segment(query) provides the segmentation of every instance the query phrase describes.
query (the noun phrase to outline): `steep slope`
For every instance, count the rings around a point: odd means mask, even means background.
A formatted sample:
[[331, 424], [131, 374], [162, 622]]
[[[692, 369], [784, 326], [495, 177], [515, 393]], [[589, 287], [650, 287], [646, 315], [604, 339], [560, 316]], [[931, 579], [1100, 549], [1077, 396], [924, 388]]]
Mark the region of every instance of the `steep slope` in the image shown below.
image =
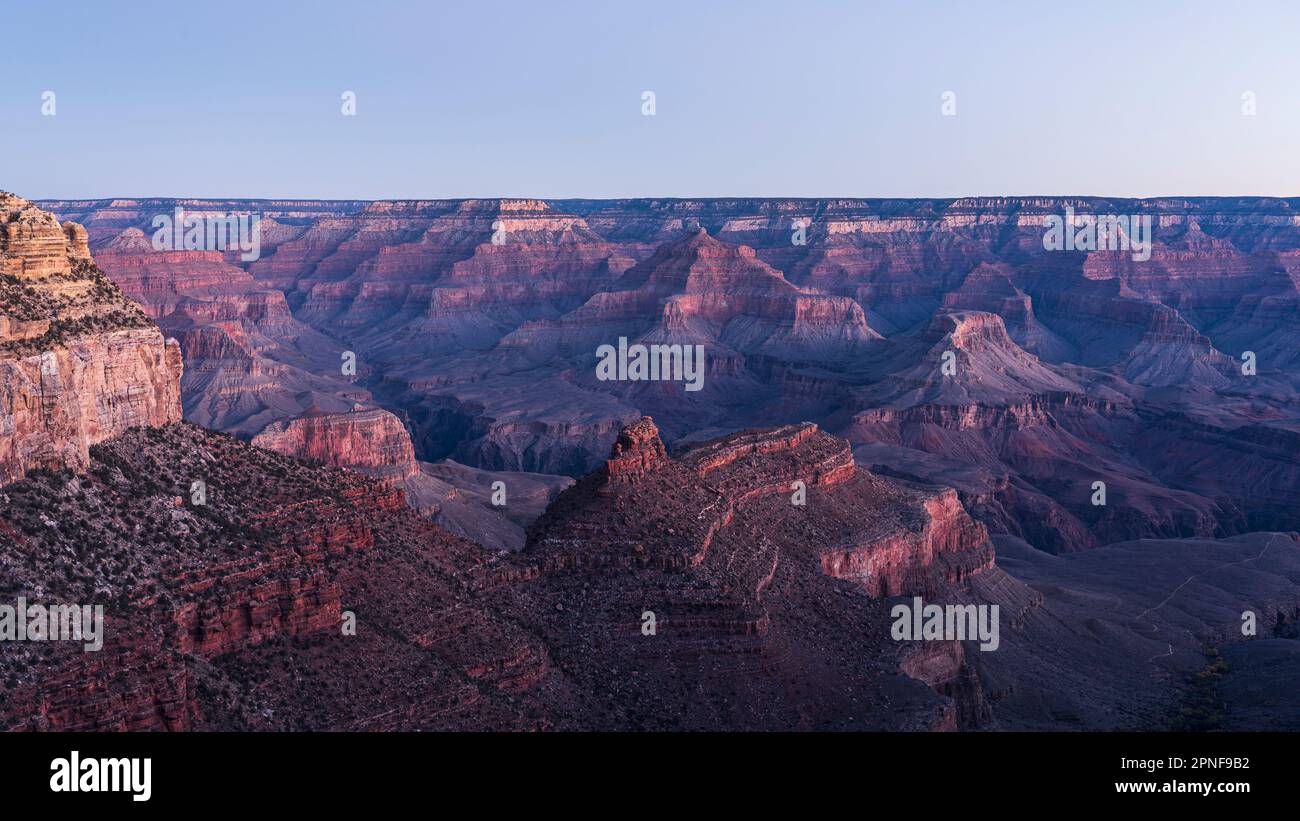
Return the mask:
[[[89, 473], [34, 476], [0, 491], [5, 501], [0, 527], [0, 562], [6, 567], [5, 594], [35, 601], [86, 602], [104, 606], [104, 648], [85, 653], [79, 643], [7, 643], [1, 659], [0, 725], [7, 729], [99, 730], [186, 729], [465, 729], [538, 727], [502, 694], [528, 682], [546, 690], [550, 676], [544, 648], [505, 619], [473, 604], [468, 579], [479, 566], [494, 564], [492, 553], [430, 525], [405, 507], [401, 494], [354, 473], [312, 466], [186, 424], [135, 430], [95, 448]], [[194, 505], [189, 488], [197, 476], [206, 484], [206, 503]]]
[[[554, 661], [585, 687], [615, 692], [631, 726], [650, 728], [906, 728], [972, 726], [987, 712], [958, 642], [903, 646], [890, 639], [885, 596], [923, 593], [940, 599], [993, 565], [986, 531], [967, 517], [951, 492], [925, 490], [867, 474], [855, 467], [846, 444], [808, 425], [738, 434], [669, 457], [648, 417], [622, 431], [605, 466], [566, 490], [533, 526], [522, 559], [533, 561], [539, 582], [510, 588], [516, 601], [535, 614]], [[795, 505], [791, 492], [793, 481], [804, 482], [806, 501]], [[898, 675], [900, 668], [915, 671], [919, 682]]]
[[[563, 494], [534, 529], [532, 547], [512, 559], [447, 534], [406, 508], [400, 493], [355, 473], [314, 466], [184, 424], [136, 429], [94, 448], [88, 473], [39, 473], [1, 490], [0, 551], [5, 594], [34, 601], [89, 602], [105, 608], [104, 649], [86, 653], [78, 642], [13, 643], [0, 658], [0, 725], [8, 729], [306, 729], [953, 728], [983, 721], [988, 712], [959, 643], [903, 646], [891, 640], [883, 595], [921, 590], [938, 597], [992, 567], [988, 535], [945, 495], [882, 480], [855, 470], [845, 445], [808, 426], [735, 436], [670, 460], [648, 419], [623, 433], [608, 467]], [[807, 508], [789, 506], [785, 484], [794, 475], [808, 482]], [[680, 529], [643, 528], [646, 513], [673, 509]], [[693, 522], [686, 496], [712, 501]], [[639, 629], [648, 608], [660, 619], [650, 636]], [[196, 476], [206, 484], [204, 504], [188, 495]], [[834, 537], [825, 547], [806, 538], [816, 530]]]

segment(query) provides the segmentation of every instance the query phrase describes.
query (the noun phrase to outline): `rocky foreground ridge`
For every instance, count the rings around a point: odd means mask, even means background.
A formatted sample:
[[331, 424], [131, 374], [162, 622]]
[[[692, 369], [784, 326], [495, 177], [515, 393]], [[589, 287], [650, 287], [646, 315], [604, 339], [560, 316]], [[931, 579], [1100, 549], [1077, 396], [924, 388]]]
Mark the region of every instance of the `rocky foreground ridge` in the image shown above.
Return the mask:
[[[1176, 719], [1183, 675], [1200, 668], [1203, 642], [1230, 641], [1240, 608], [1258, 608], [1266, 638], [1235, 650], [1238, 689], [1277, 678], [1275, 648], [1300, 613], [1300, 536], [1263, 533], [1227, 542], [1132, 543], [1060, 558], [1005, 541], [1017, 579], [995, 564], [986, 531], [963, 512], [951, 492], [882, 478], [853, 466], [847, 444], [808, 425], [739, 434], [669, 455], [649, 419], [623, 430], [607, 465], [570, 488], [534, 523], [524, 552], [503, 555], [447, 533], [406, 507], [400, 493], [357, 473], [305, 463], [185, 424], [136, 429], [94, 448], [88, 473], [39, 471], [0, 490], [0, 564], [5, 598], [102, 603], [106, 610], [105, 648], [91, 654], [70, 643], [6, 643], [0, 656], [0, 725], [8, 729], [765, 729], [1156, 728]], [[983, 654], [969, 641], [896, 642], [890, 636], [890, 607], [914, 594], [935, 602], [997, 603], [1004, 613], [999, 651]], [[184, 495], [196, 475], [206, 481], [206, 506]], [[1243, 697], [1242, 727], [1259, 718], [1250, 697]], [[805, 505], [792, 502], [791, 482], [806, 483]], [[1088, 603], [1100, 598], [1121, 603], [1100, 613]]]
[[[670, 458], [648, 419], [627, 431], [609, 466], [567, 490], [537, 523], [522, 555], [499, 554], [445, 532], [405, 507], [401, 494], [356, 473], [311, 465], [187, 425], [140, 428], [93, 448], [89, 472], [38, 473], [1, 490], [0, 553], [6, 596], [104, 604], [106, 647], [92, 654], [65, 643], [5, 645], [0, 725], [10, 730], [210, 729], [827, 728], [927, 729], [972, 726], [989, 716], [959, 642], [921, 649], [944, 660], [916, 666], [910, 649], [889, 640], [885, 595], [956, 590], [993, 564], [988, 535], [943, 494], [873, 477], [854, 468], [847, 445], [809, 426], [737, 436]], [[786, 488], [794, 476], [808, 483], [808, 506], [791, 505]], [[207, 484], [206, 505], [195, 505], [186, 492], [195, 476]], [[656, 617], [653, 633], [643, 631], [647, 611]], [[355, 636], [343, 627], [355, 615]]]

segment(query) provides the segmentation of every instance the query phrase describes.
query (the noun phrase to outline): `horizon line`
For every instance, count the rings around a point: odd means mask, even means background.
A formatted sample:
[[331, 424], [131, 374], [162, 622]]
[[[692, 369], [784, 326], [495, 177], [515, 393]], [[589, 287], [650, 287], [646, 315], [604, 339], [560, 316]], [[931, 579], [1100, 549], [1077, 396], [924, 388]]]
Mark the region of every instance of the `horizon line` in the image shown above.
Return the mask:
[[139, 196], [131, 195], [97, 196], [29, 196], [9, 191], [13, 195], [34, 202], [70, 201], [103, 202], [118, 200], [186, 200], [207, 201], [230, 200], [263, 202], [298, 201], [329, 203], [441, 202], [498, 201], [514, 200], [611, 202], [626, 201], [712, 201], [745, 200], [821, 202], [832, 200], [887, 201], [938, 201], [1016, 199], [1095, 199], [1149, 201], [1180, 199], [1197, 200], [1253, 199], [1291, 201], [1300, 200], [1300, 195], [1248, 194], [1165, 194], [1145, 196], [1110, 194], [983, 194], [948, 196], [910, 195], [905, 196], [841, 195], [808, 196], [782, 195], [638, 195], [616, 196], [547, 196], [525, 195], [411, 197], [407, 196], [381, 197], [253, 196], [161, 195]]

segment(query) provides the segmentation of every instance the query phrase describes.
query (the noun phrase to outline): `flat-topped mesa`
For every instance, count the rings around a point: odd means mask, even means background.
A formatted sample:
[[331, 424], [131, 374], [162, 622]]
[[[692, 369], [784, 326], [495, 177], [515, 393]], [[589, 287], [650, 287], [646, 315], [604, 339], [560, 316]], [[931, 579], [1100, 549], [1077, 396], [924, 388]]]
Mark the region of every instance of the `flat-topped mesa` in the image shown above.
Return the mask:
[[[934, 591], [991, 565], [992, 555], [986, 529], [970, 520], [953, 491], [904, 484], [857, 469], [848, 443], [807, 422], [768, 430], [747, 430], [689, 448], [674, 459], [665, 453], [652, 421], [646, 418], [624, 429], [605, 469], [589, 475], [557, 498], [530, 530], [527, 552], [540, 561], [542, 570], [575, 570], [587, 567], [689, 570], [711, 562], [714, 551], [740, 550], [747, 557], [733, 568], [752, 563], [754, 546], [735, 534], [762, 520], [760, 530], [806, 552], [811, 545], [825, 574], [855, 580], [875, 595]], [[804, 497], [792, 505], [791, 493]]]
[[924, 404], [964, 405], [979, 404], [1004, 404], [1012, 397], [1028, 397], [1046, 393], [1083, 392], [1079, 385], [1044, 364], [1041, 360], [1018, 345], [1008, 334], [1002, 317], [986, 312], [966, 310], [941, 310], [934, 315], [917, 340], [921, 359], [916, 365], [897, 371], [868, 389], [872, 404], [878, 407], [913, 407]]
[[698, 566], [705, 558], [717, 533], [729, 523], [737, 504], [757, 495], [787, 493], [792, 481], [803, 478], [810, 486], [853, 472], [852, 458], [846, 443], [829, 436], [810, 424], [789, 426], [770, 431], [746, 431], [687, 451], [679, 459], [668, 456], [652, 418], [645, 417], [621, 431], [605, 466], [562, 493], [530, 529], [527, 552], [540, 560], [543, 569], [574, 569], [593, 566], [623, 569], [641, 567], [680, 570]]
[[810, 421], [769, 430], [752, 430], [740, 432], [711, 443], [689, 449], [681, 455], [681, 461], [701, 479], [738, 499], [745, 499], [758, 494], [791, 492], [794, 481], [802, 482], [805, 488], [815, 487], [830, 488], [851, 480], [856, 471], [851, 449], [846, 441], [826, 433]]
[[624, 427], [619, 433], [605, 466], [605, 472], [610, 482], [634, 482], [659, 466], [667, 457], [667, 452], [660, 438], [658, 429], [651, 417], [646, 416], [634, 424]]
[[751, 454], [762, 454], [791, 449], [807, 441], [818, 432], [817, 425], [807, 422], [773, 429], [745, 431], [688, 450], [689, 460], [703, 476], [710, 472]]
[[956, 349], [976, 351], [986, 348], [1015, 348], [1015, 344], [1008, 335], [1003, 318], [996, 314], [979, 311], [959, 310], [935, 313], [927, 332], [927, 339], [936, 341], [947, 339]]
[[[953, 489], [922, 486], [881, 477], [856, 467], [849, 444], [808, 422], [769, 430], [744, 431], [692, 449], [679, 456], [682, 464], [726, 496], [740, 518], [747, 515], [765, 523], [761, 530], [772, 538], [778, 533], [818, 555], [822, 573], [857, 583], [874, 597], [908, 594], [938, 594], [993, 566], [994, 555], [986, 527], [972, 520]], [[790, 494], [801, 487], [805, 494], [802, 505], [792, 504]], [[712, 550], [728, 550], [720, 542]]]
[[814, 472], [840, 474], [839, 478], [847, 479], [853, 475], [853, 463], [848, 443], [824, 432], [814, 423], [805, 422], [772, 429], [742, 431], [710, 443], [691, 448], [682, 457], [683, 461], [697, 471], [702, 478], [747, 457], [767, 457], [783, 454], [804, 468], [816, 468]]
[[[741, 495], [768, 491], [774, 483], [781, 483], [781, 489], [793, 479], [801, 479], [810, 485], [831, 486], [852, 478], [855, 470], [851, 449], [847, 442], [822, 431], [813, 423], [805, 422], [773, 429], [743, 431], [712, 442], [689, 448], [675, 461], [698, 478], [724, 490], [732, 489]], [[644, 417], [638, 422], [624, 427], [620, 432], [605, 467], [609, 482], [634, 483], [670, 462], [652, 417]]]

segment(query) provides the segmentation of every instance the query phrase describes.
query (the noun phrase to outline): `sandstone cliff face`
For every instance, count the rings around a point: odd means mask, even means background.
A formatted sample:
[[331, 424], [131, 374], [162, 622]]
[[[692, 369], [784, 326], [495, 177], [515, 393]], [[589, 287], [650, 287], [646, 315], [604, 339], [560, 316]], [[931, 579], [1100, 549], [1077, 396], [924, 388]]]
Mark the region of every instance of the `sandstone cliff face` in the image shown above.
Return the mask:
[[856, 581], [877, 596], [898, 596], [909, 592], [933, 594], [963, 583], [971, 576], [993, 566], [994, 557], [987, 529], [972, 520], [959, 502], [955, 491], [946, 489], [921, 502], [921, 524], [889, 533], [875, 534], [855, 545], [826, 550], [822, 555], [822, 566], [827, 575]]
[[178, 379], [182, 369], [180, 349], [173, 339], [165, 344], [157, 330], [133, 329], [87, 335], [67, 341], [60, 348], [19, 358], [0, 359], [0, 484], [13, 480], [34, 468], [83, 470], [89, 463], [88, 447], [137, 426], [153, 426], [180, 419], [180, 395]]
[[60, 226], [56, 220], [20, 198], [0, 195], [0, 270], [4, 270], [0, 286], [0, 485], [15, 480], [32, 468], [84, 470], [89, 461], [89, 447], [133, 427], [165, 424], [180, 419], [181, 353], [175, 340], [164, 340], [162, 334], [94, 265], [87, 248], [86, 231], [72, 222]]
[[353, 412], [341, 414], [310, 414], [270, 425], [250, 440], [253, 445], [333, 466], [355, 469], [382, 478], [396, 480], [409, 478], [419, 471], [410, 439], [400, 420], [389, 412], [377, 409], [359, 409]]
[[[346, 412], [359, 402], [371, 406], [370, 393], [341, 374], [340, 364], [343, 346], [294, 319], [283, 292], [265, 287], [240, 266], [237, 252], [154, 250], [144, 232], [132, 226], [113, 236], [96, 240], [95, 257], [127, 295], [138, 301], [165, 333], [179, 340], [187, 369], [181, 385], [185, 415], [190, 421], [251, 437], [267, 425], [310, 411]], [[263, 238], [271, 248], [284, 239], [273, 220], [260, 222]]]

